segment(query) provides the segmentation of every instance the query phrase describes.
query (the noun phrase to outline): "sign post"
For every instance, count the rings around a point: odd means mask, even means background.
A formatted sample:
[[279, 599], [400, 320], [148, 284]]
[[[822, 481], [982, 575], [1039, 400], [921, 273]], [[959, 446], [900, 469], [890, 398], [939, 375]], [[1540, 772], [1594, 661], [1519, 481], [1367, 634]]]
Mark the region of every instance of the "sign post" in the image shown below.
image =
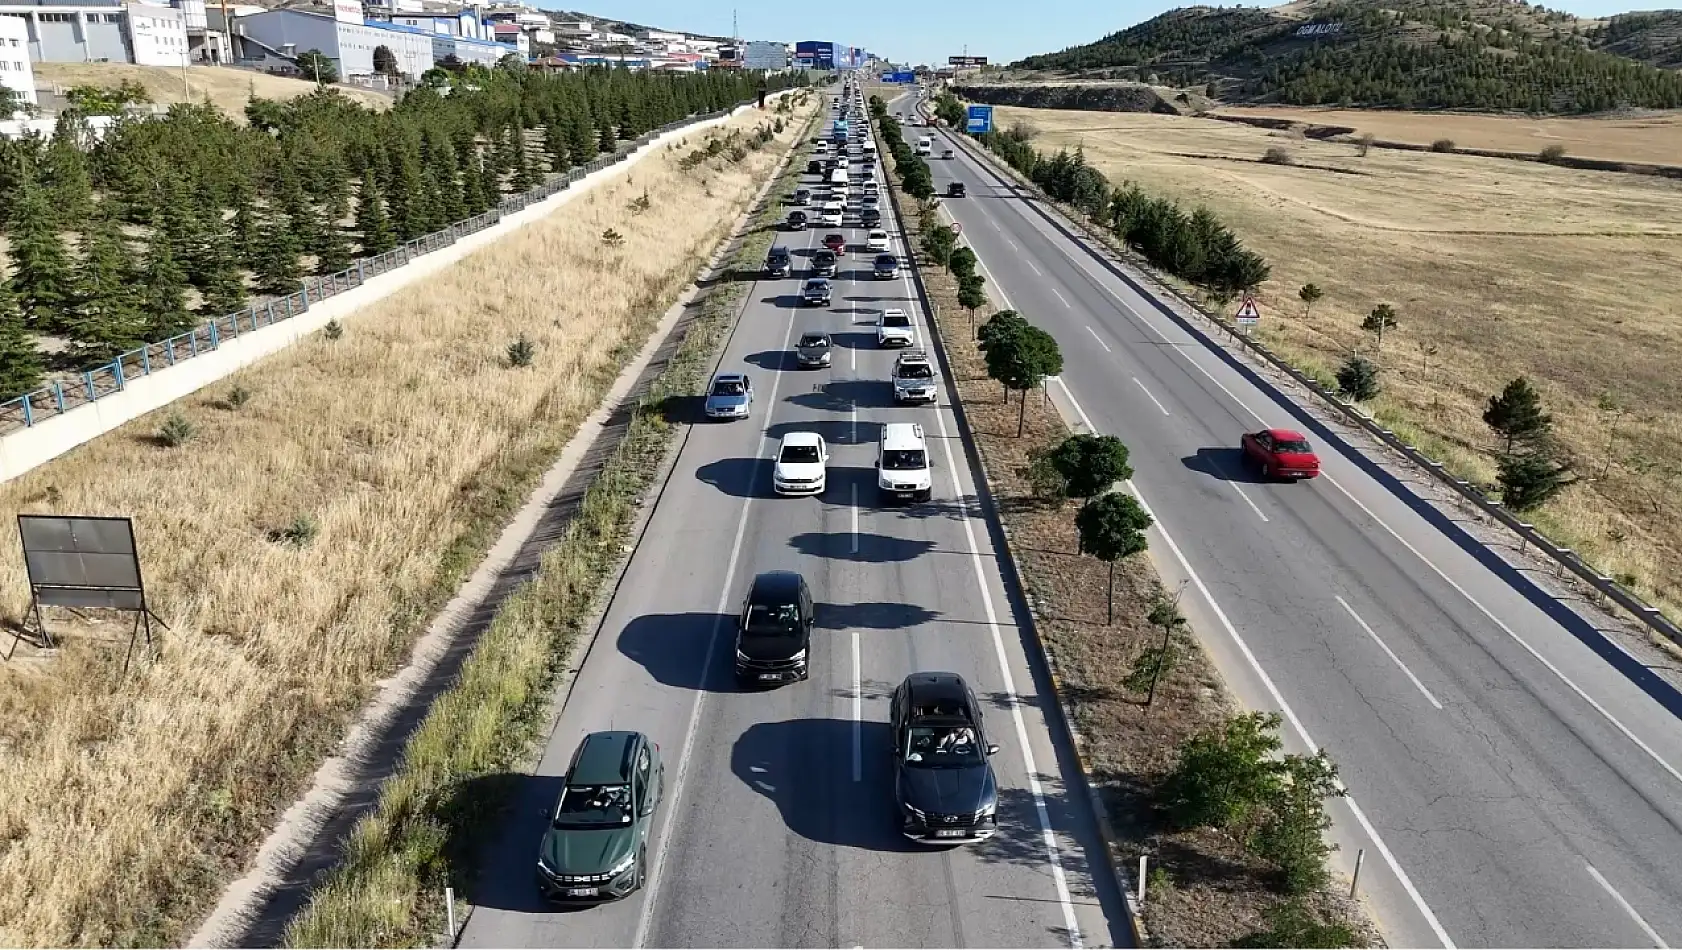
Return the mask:
[[989, 105], [969, 105], [967, 111], [966, 131], [975, 136], [992, 132], [993, 107]]
[[1238, 311], [1235, 316], [1235, 321], [1240, 331], [1247, 335], [1258, 325], [1260, 318], [1259, 310], [1253, 297], [1245, 295]]

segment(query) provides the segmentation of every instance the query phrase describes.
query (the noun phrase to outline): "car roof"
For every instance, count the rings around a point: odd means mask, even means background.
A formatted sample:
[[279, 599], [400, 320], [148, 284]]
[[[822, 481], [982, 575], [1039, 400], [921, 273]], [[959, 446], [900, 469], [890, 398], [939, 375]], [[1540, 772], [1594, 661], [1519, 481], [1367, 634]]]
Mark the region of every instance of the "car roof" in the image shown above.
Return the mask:
[[880, 229], [874, 229], [869, 232], [869, 236], [872, 237], [880, 236], [885, 237], [887, 236], [887, 231]]
[[1272, 428], [1263, 431], [1268, 432], [1274, 439], [1282, 441], [1307, 441], [1306, 437], [1301, 433], [1293, 429], [1279, 428]]
[[727, 381], [741, 381], [746, 379], [745, 374], [739, 373], [720, 373], [714, 376], [714, 382]]
[[970, 703], [966, 685], [960, 674], [938, 671], [915, 672], [907, 676], [904, 682], [907, 692], [908, 703], [914, 716], [931, 715], [947, 715], [968, 717]]
[[605, 731], [588, 734], [578, 748], [567, 777], [567, 784], [573, 786], [627, 784], [634, 773], [634, 755], [643, 737], [639, 733], [631, 731]]
[[806, 287], [811, 287], [815, 285], [829, 285], [829, 278], [816, 277], [814, 278], [809, 278], [806, 282]]
[[827, 341], [831, 338], [828, 333], [821, 331], [813, 331], [809, 330], [804, 332], [800, 338], [802, 341], [812, 339], [821, 339]]
[[878, 263], [886, 261], [897, 263], [897, 256], [892, 253], [882, 253], [877, 256], [876, 260]]
[[769, 253], [775, 255], [779, 254], [784, 255], [790, 254], [790, 250], [789, 247], [782, 245], [776, 245], [771, 248]]
[[822, 441], [820, 436], [814, 432], [799, 431], [786, 433], [781, 440], [784, 446], [819, 446]]
[[929, 358], [925, 351], [918, 350], [902, 351], [898, 356], [895, 362], [927, 362]]
[[902, 317], [907, 316], [907, 312], [901, 308], [886, 308], [881, 315], [884, 317], [896, 315]]
[[749, 600], [754, 601], [775, 601], [786, 602], [797, 595], [803, 578], [798, 572], [780, 570], [760, 573], [754, 579], [750, 589]]
[[887, 423], [882, 426], [882, 441], [885, 448], [892, 451], [897, 450], [922, 447], [923, 438], [920, 425], [913, 423]]

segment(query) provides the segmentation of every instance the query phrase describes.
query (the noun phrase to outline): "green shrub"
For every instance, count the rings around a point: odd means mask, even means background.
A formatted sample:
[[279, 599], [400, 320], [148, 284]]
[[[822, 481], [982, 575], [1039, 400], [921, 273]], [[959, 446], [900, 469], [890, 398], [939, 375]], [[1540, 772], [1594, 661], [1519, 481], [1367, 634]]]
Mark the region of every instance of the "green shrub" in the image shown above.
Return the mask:
[[161, 425], [157, 433], [157, 441], [164, 446], [172, 448], [181, 446], [193, 440], [197, 434], [197, 427], [178, 410], [172, 410]]

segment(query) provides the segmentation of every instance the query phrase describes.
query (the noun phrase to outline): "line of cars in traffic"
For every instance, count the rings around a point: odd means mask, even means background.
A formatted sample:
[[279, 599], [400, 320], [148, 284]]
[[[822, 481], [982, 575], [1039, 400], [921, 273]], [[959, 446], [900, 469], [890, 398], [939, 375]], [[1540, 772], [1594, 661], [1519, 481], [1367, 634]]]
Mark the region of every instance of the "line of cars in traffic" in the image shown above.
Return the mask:
[[[649, 871], [648, 844], [665, 792], [665, 766], [658, 743], [639, 731], [612, 730], [587, 734], [573, 754], [540, 844], [536, 870], [538, 889], [546, 899], [563, 904], [589, 904], [625, 898], [645, 885]], [[990, 760], [1001, 748], [989, 738], [981, 703], [961, 674], [923, 670], [906, 676], [892, 693], [890, 707], [891, 754], [900, 833], [919, 842], [955, 844], [985, 840], [997, 832], [998, 785]], [[753, 577], [736, 615], [734, 672], [740, 685], [775, 685], [806, 680], [817, 605], [808, 581], [798, 572], [772, 569]], [[807, 173], [822, 180], [794, 197], [816, 209], [821, 226], [843, 228], [854, 178], [859, 181], [858, 226], [869, 229], [865, 247], [878, 253], [872, 273], [878, 278], [898, 277], [898, 266], [874, 196], [879, 195], [867, 122], [840, 124], [822, 152], [832, 156]], [[882, 425], [876, 461], [878, 488], [885, 497], [926, 501], [933, 497], [930, 455], [921, 424], [896, 422]], [[900, 348], [891, 377], [895, 403], [936, 403], [939, 377], [928, 354], [916, 348], [916, 331], [905, 308], [887, 307], [876, 316], [877, 346]], [[773, 459], [773, 487], [782, 496], [821, 496], [827, 487], [828, 446], [817, 432], [785, 433]], [[705, 398], [704, 415], [717, 421], [750, 418], [755, 397], [752, 379], [744, 372], [721, 372], [712, 379]], [[829, 282], [847, 245], [844, 232], [827, 235], [812, 257], [813, 274], [801, 290], [808, 305], [829, 305]], [[802, 332], [794, 350], [798, 367], [819, 370], [832, 365], [833, 341], [821, 329]], [[848, 78], [831, 111], [841, 123], [864, 114], [864, 97], [856, 79]], [[773, 279], [793, 277], [794, 255], [780, 244], [767, 253], [764, 275]], [[807, 226], [806, 214], [792, 211], [786, 227], [797, 231]]]

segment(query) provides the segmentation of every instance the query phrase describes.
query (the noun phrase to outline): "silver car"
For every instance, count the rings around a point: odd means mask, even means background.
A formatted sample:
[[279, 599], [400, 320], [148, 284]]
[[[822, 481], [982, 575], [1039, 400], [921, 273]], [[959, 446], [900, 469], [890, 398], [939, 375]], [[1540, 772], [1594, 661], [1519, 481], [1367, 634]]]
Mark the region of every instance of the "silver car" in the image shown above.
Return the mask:
[[705, 413], [708, 418], [719, 419], [734, 419], [745, 418], [749, 415], [754, 396], [751, 381], [746, 374], [734, 373], [723, 373], [714, 377], [708, 391], [705, 403]]

